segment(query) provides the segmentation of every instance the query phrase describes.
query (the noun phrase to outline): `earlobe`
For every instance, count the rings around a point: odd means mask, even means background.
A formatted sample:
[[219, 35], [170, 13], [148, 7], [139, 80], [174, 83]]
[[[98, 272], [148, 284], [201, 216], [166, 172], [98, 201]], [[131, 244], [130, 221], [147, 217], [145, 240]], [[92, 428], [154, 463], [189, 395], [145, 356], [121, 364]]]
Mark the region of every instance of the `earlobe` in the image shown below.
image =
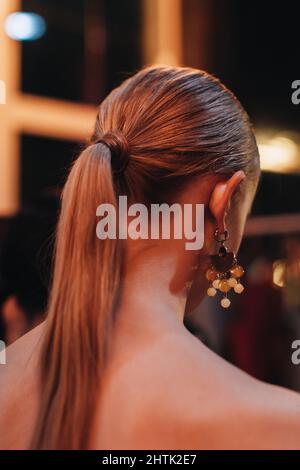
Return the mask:
[[245, 177], [245, 173], [241, 170], [234, 173], [229, 179], [220, 181], [216, 185], [212, 192], [209, 203], [209, 208], [216, 221], [216, 224], [221, 234], [226, 230], [225, 223], [225, 217], [228, 210], [229, 209], [232, 196], [240, 183]]

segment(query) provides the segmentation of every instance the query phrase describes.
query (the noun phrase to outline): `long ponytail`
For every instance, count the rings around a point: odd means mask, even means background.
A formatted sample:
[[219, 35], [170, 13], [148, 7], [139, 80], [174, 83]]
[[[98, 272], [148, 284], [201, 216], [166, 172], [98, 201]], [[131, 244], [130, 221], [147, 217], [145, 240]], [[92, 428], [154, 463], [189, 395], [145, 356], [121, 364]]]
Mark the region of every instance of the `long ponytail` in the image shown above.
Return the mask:
[[113, 311], [118, 295], [121, 266], [120, 245], [117, 239], [108, 239], [101, 241], [96, 237], [96, 207], [103, 202], [116, 205], [110, 151], [104, 144], [96, 143], [85, 149], [76, 161], [71, 171], [63, 192], [61, 214], [58, 227], [56, 252], [53, 283], [49, 305], [46, 334], [41, 355], [41, 407], [32, 444], [33, 449], [84, 449], [87, 444], [96, 394], [99, 389], [101, 373], [108, 359], [110, 333], [113, 321]]

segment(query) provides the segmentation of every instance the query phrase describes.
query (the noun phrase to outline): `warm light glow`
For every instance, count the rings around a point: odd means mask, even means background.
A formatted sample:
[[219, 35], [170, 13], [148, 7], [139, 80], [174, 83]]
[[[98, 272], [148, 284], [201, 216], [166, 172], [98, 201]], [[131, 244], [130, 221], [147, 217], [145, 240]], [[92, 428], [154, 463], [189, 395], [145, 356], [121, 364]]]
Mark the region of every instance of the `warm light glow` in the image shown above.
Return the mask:
[[174, 65], [179, 65], [182, 61], [182, 18], [183, 0], [143, 0], [143, 5], [145, 21], [144, 30], [144, 43], [143, 47], [144, 51], [144, 62], [147, 64]]
[[0, 80], [0, 105], [6, 104], [6, 85], [4, 81]]
[[26, 41], [39, 39], [44, 34], [46, 29], [46, 25], [45, 21], [41, 16], [34, 13], [16, 12], [8, 15], [5, 21], [4, 28], [7, 35], [11, 38], [15, 40], [22, 41]]
[[273, 282], [276, 286], [280, 287], [284, 287], [285, 285], [286, 264], [284, 261], [280, 260], [273, 262]]
[[257, 139], [261, 160], [261, 169], [266, 171], [279, 172], [300, 172], [300, 149], [298, 144], [289, 136], [279, 134], [269, 138], [263, 135], [258, 135]]

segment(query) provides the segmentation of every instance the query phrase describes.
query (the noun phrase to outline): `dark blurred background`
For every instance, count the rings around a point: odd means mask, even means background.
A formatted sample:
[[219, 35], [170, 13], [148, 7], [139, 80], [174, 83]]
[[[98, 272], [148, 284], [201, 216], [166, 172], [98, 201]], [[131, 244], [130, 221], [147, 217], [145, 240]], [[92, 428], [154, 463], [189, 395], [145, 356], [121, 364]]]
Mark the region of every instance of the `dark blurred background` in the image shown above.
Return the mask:
[[[246, 270], [244, 295], [232, 297], [233, 307], [229, 310], [218, 310], [216, 299], [207, 299], [195, 313], [187, 326], [214, 350], [256, 377], [295, 389], [300, 390], [300, 367], [292, 364], [292, 341], [300, 338], [300, 216], [299, 200], [300, 176], [300, 106], [292, 103], [292, 82], [300, 78], [298, 53], [299, 6], [290, 0], [274, 3], [258, 1], [217, 0], [3, 0], [0, 5], [0, 79], [6, 83], [6, 105], [0, 105], [0, 252], [0, 300], [2, 304], [0, 337], [11, 342], [41, 320], [47, 299], [53, 241], [59, 196], [69, 165], [92, 130], [96, 106], [113, 87], [142, 66], [154, 62], [192, 66], [205, 69], [219, 77], [236, 94], [248, 111], [255, 127], [261, 155], [263, 175], [239, 257]], [[39, 293], [32, 303], [32, 292]]]

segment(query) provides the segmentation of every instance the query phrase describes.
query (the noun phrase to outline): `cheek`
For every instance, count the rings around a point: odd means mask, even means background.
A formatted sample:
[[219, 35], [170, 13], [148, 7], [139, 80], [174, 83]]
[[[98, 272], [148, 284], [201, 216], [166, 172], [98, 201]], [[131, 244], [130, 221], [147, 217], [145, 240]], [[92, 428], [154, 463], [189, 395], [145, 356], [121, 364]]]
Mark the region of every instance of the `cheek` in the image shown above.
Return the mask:
[[203, 299], [206, 295], [206, 291], [209, 286], [209, 284], [205, 277], [205, 273], [207, 266], [203, 266], [201, 265], [200, 269], [196, 273], [190, 290], [188, 294], [184, 313], [186, 317], [193, 312], [199, 305]]
[[244, 202], [243, 204], [237, 204], [236, 209], [232, 214], [228, 221], [227, 225], [229, 233], [229, 237], [227, 245], [229, 249], [235, 253], [237, 253], [240, 247], [241, 242], [243, 237], [247, 216], [249, 209], [249, 204]]

